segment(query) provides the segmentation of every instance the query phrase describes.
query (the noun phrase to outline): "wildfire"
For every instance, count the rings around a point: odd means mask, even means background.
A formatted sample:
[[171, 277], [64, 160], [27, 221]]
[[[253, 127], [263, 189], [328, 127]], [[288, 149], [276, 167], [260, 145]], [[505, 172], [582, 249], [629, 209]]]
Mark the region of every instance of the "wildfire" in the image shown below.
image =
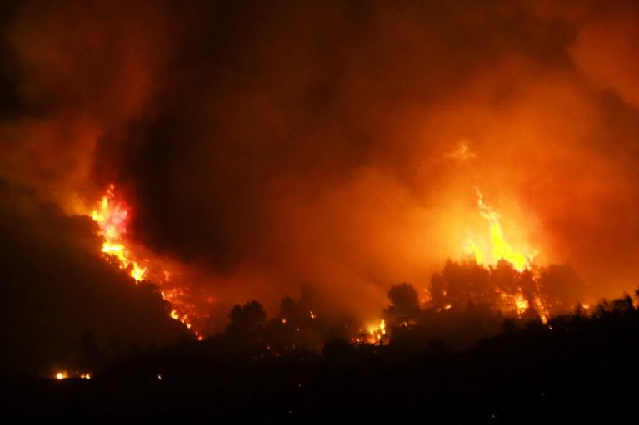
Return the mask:
[[[543, 323], [547, 323], [549, 312], [539, 285], [539, 269], [533, 263], [535, 252], [526, 247], [521, 250], [516, 250], [506, 239], [500, 220], [500, 215], [489, 205], [484, 200], [484, 196], [480, 189], [476, 187], [477, 203], [478, 212], [482, 218], [488, 221], [490, 238], [476, 239], [469, 235], [466, 244], [467, 250], [474, 258], [476, 264], [485, 269], [487, 276], [499, 275], [500, 270], [513, 270], [515, 282], [519, 282], [519, 286], [512, 287], [509, 283], [502, 287], [493, 287], [491, 291], [495, 297], [488, 296], [485, 301], [492, 302], [501, 310], [512, 314], [521, 319], [531, 309], [537, 313]], [[441, 293], [443, 298], [438, 305], [438, 311], [452, 309], [447, 289], [442, 288]], [[506, 268], [502, 269], [503, 264]]]
[[380, 345], [388, 344], [385, 319], [381, 319], [380, 324], [370, 325], [365, 329], [360, 329], [360, 334], [351, 338], [351, 341], [355, 344]]
[[377, 343], [377, 344], [381, 343], [382, 339], [386, 334], [386, 324], [383, 318], [379, 324], [380, 325], [373, 325], [368, 327], [368, 337], [369, 343]]
[[131, 253], [125, 245], [124, 240], [127, 229], [129, 210], [128, 206], [124, 202], [115, 200], [114, 185], [110, 185], [105, 195], [103, 196], [98, 209], [92, 211], [92, 219], [97, 222], [100, 228], [100, 236], [104, 239], [101, 251], [118, 259], [121, 269], [128, 270], [130, 275], [134, 280], [139, 281], [143, 280], [147, 271], [146, 267], [142, 267], [135, 261], [131, 259]]
[[528, 300], [524, 298], [520, 288], [519, 290], [520, 292], [513, 295], [509, 295], [502, 293], [502, 298], [506, 303], [510, 305], [511, 309], [515, 311], [518, 317], [521, 317], [524, 312], [529, 308], [529, 304]]
[[506, 241], [500, 221], [500, 215], [490, 206], [485, 203], [483, 194], [479, 188], [475, 188], [477, 195], [477, 205], [480, 215], [489, 222], [491, 247], [490, 245], [490, 251], [491, 257], [487, 256], [478, 243], [472, 237], [468, 237], [467, 248], [474, 256], [478, 264], [483, 265], [491, 265], [487, 263], [489, 257], [494, 262], [501, 260], [505, 260], [512, 264], [516, 270], [521, 271], [528, 269], [532, 266], [534, 255], [533, 253], [526, 254], [517, 251]]
[[547, 324], [549, 315], [548, 309], [539, 296], [535, 296], [534, 303], [536, 307], [539, 312], [541, 321], [544, 325]]
[[116, 197], [115, 186], [111, 184], [103, 196], [96, 209], [92, 211], [91, 217], [99, 226], [98, 234], [103, 240], [101, 251], [107, 255], [117, 260], [120, 268], [125, 271], [137, 282], [147, 279], [149, 275], [153, 275], [153, 281], [162, 287], [161, 296], [172, 305], [173, 309], [169, 313], [170, 317], [181, 322], [196, 335], [197, 339], [201, 341], [203, 337], [199, 329], [193, 328], [194, 306], [187, 301], [187, 295], [185, 289], [170, 285], [172, 273], [163, 267], [158, 267], [158, 270], [149, 270], [152, 263], [151, 258], [140, 253], [129, 244], [126, 239], [130, 208], [127, 203]]

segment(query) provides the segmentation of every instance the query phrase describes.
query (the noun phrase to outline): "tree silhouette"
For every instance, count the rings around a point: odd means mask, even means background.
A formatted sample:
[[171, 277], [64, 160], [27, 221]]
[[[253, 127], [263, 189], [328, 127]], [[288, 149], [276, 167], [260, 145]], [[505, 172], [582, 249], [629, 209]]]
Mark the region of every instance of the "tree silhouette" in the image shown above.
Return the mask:
[[280, 319], [285, 319], [287, 323], [292, 324], [299, 324], [302, 314], [300, 313], [300, 309], [297, 303], [291, 298], [291, 297], [287, 296], [282, 300], [280, 314]]
[[384, 312], [390, 323], [399, 323], [416, 319], [420, 311], [418, 294], [412, 285], [405, 283], [392, 286], [388, 293], [388, 297], [391, 302], [391, 304]]
[[242, 306], [238, 305], [234, 306], [229, 315], [231, 322], [228, 327], [228, 332], [253, 333], [263, 328], [266, 320], [266, 313], [261, 303], [254, 300]]
[[570, 266], [564, 265], [551, 265], [543, 269], [539, 281], [540, 289], [545, 295], [550, 303], [551, 307], [565, 307], [579, 302], [583, 295], [584, 287], [583, 283], [576, 273]]

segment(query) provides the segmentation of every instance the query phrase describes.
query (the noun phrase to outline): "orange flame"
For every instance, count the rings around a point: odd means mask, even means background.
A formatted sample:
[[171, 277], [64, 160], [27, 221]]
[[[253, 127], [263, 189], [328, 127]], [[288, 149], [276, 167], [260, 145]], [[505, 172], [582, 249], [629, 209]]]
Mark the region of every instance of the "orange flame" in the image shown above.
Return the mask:
[[129, 271], [130, 276], [136, 281], [140, 281], [144, 279], [147, 269], [141, 266], [135, 261], [131, 259], [131, 253], [126, 247], [123, 240], [126, 233], [129, 212], [128, 207], [123, 201], [116, 202], [114, 194], [115, 186], [111, 184], [107, 190], [107, 194], [103, 196], [98, 209], [92, 211], [92, 219], [97, 222], [100, 228], [99, 235], [103, 237], [104, 241], [102, 247], [103, 252], [118, 259], [121, 268]]
[[383, 318], [379, 324], [380, 325], [372, 325], [368, 327], [368, 331], [367, 342], [370, 344], [382, 344], [382, 339], [386, 334], [386, 324]]
[[500, 221], [500, 215], [490, 206], [484, 202], [483, 194], [480, 189], [476, 187], [477, 198], [477, 205], [480, 215], [489, 222], [490, 230], [490, 238], [491, 244], [490, 249], [490, 255], [487, 255], [477, 242], [470, 236], [466, 243], [468, 251], [475, 257], [477, 264], [484, 265], [491, 265], [500, 260], [505, 260], [512, 264], [514, 269], [521, 271], [528, 269], [533, 265], [534, 253], [529, 253], [525, 254], [514, 249], [511, 244], [506, 241]]
[[[500, 220], [500, 214], [484, 201], [484, 196], [479, 188], [475, 187], [478, 211], [481, 217], [488, 221], [490, 234], [489, 243], [481, 243], [470, 234], [466, 242], [467, 252], [473, 256], [477, 264], [486, 268], [497, 265], [501, 260], [509, 263], [522, 277], [524, 272], [531, 273], [533, 280], [536, 284], [536, 288], [529, 288], [529, 299], [525, 297], [521, 287], [515, 292], [506, 292], [500, 289], [495, 290], [501, 299], [501, 307], [506, 311], [514, 313], [517, 317], [522, 318], [525, 312], [532, 308], [539, 314], [542, 323], [546, 324], [549, 316], [549, 310], [543, 299], [538, 282], [538, 272], [534, 267], [534, 260], [537, 253], [526, 246], [521, 249], [517, 250], [506, 239]], [[449, 309], [451, 304], [446, 304], [443, 309]], [[443, 297], [447, 296], [446, 290], [443, 290]]]
[[[112, 183], [108, 188], [106, 193], [98, 204], [98, 208], [92, 211], [91, 217], [99, 226], [98, 234], [103, 240], [101, 251], [119, 262], [119, 267], [124, 270], [137, 282], [144, 280], [147, 276], [149, 271], [147, 266], [140, 265], [152, 263], [148, 257], [140, 261], [141, 256], [127, 243], [126, 236], [130, 209], [126, 202], [116, 198], [115, 187]], [[193, 331], [199, 341], [204, 339], [199, 329], [193, 329], [192, 320], [187, 312], [191, 312], [193, 306], [183, 301], [184, 297], [184, 291], [178, 288], [167, 288], [161, 291], [162, 298], [174, 307], [170, 312], [170, 317], [183, 323], [188, 329]], [[172, 273], [162, 268], [157, 283], [166, 285], [171, 279]]]

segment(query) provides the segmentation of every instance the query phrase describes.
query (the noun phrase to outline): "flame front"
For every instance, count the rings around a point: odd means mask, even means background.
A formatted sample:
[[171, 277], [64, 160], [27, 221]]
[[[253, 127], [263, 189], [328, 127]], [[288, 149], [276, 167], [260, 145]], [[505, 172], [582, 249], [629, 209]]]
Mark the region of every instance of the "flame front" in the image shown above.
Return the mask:
[[[134, 249], [127, 241], [126, 236], [130, 209], [126, 202], [116, 197], [115, 186], [111, 184], [95, 210], [92, 211], [91, 217], [99, 226], [98, 234], [103, 240], [101, 251], [118, 262], [118, 266], [137, 282], [147, 279], [150, 273], [149, 267], [152, 262], [148, 256], [140, 255], [140, 250]], [[196, 316], [193, 304], [187, 301], [188, 297], [184, 288], [171, 286], [171, 279], [172, 273], [163, 267], [155, 267], [153, 274], [153, 281], [162, 287], [161, 295], [164, 300], [169, 302], [173, 308], [169, 313], [170, 317], [181, 322], [190, 330], [194, 332], [198, 340], [204, 339], [200, 330], [193, 327], [193, 322], [192, 318]]]
[[122, 269], [127, 270], [132, 278], [138, 282], [144, 279], [147, 269], [139, 265], [138, 262], [131, 259], [131, 254], [125, 245], [124, 240], [127, 228], [129, 210], [127, 205], [121, 201], [116, 203], [114, 193], [114, 185], [110, 185], [106, 193], [102, 198], [98, 210], [93, 210], [92, 215], [92, 219], [97, 222], [100, 228], [99, 234], [104, 240], [102, 246], [102, 252], [116, 258], [119, 262]]

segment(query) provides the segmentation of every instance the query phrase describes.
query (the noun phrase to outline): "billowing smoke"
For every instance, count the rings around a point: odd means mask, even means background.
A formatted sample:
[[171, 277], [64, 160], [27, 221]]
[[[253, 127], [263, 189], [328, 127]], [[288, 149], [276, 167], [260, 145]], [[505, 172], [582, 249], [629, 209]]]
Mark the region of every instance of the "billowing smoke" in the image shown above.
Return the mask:
[[26, 2], [6, 10], [1, 47], [3, 88], [0, 175], [9, 181], [32, 188], [72, 211], [93, 200], [109, 181], [117, 184], [135, 207], [133, 236], [155, 251], [178, 259], [193, 269], [194, 284], [231, 303], [253, 298], [265, 301], [271, 312], [281, 298], [306, 283], [334, 296], [336, 305], [374, 316], [385, 303], [385, 293], [393, 282], [408, 281], [422, 289], [447, 258], [460, 258], [468, 231], [478, 232], [486, 224], [476, 210], [475, 187], [502, 216], [505, 234], [516, 244], [526, 244], [539, 250], [539, 262], [571, 264], [592, 288], [593, 299], [633, 288], [638, 271], [639, 145], [639, 59], [632, 53], [639, 39], [639, 9], [630, 1], [545, 2], [496, 0], [480, 2], [470, 1], [210, 2], [203, 4], [163, 2]]

